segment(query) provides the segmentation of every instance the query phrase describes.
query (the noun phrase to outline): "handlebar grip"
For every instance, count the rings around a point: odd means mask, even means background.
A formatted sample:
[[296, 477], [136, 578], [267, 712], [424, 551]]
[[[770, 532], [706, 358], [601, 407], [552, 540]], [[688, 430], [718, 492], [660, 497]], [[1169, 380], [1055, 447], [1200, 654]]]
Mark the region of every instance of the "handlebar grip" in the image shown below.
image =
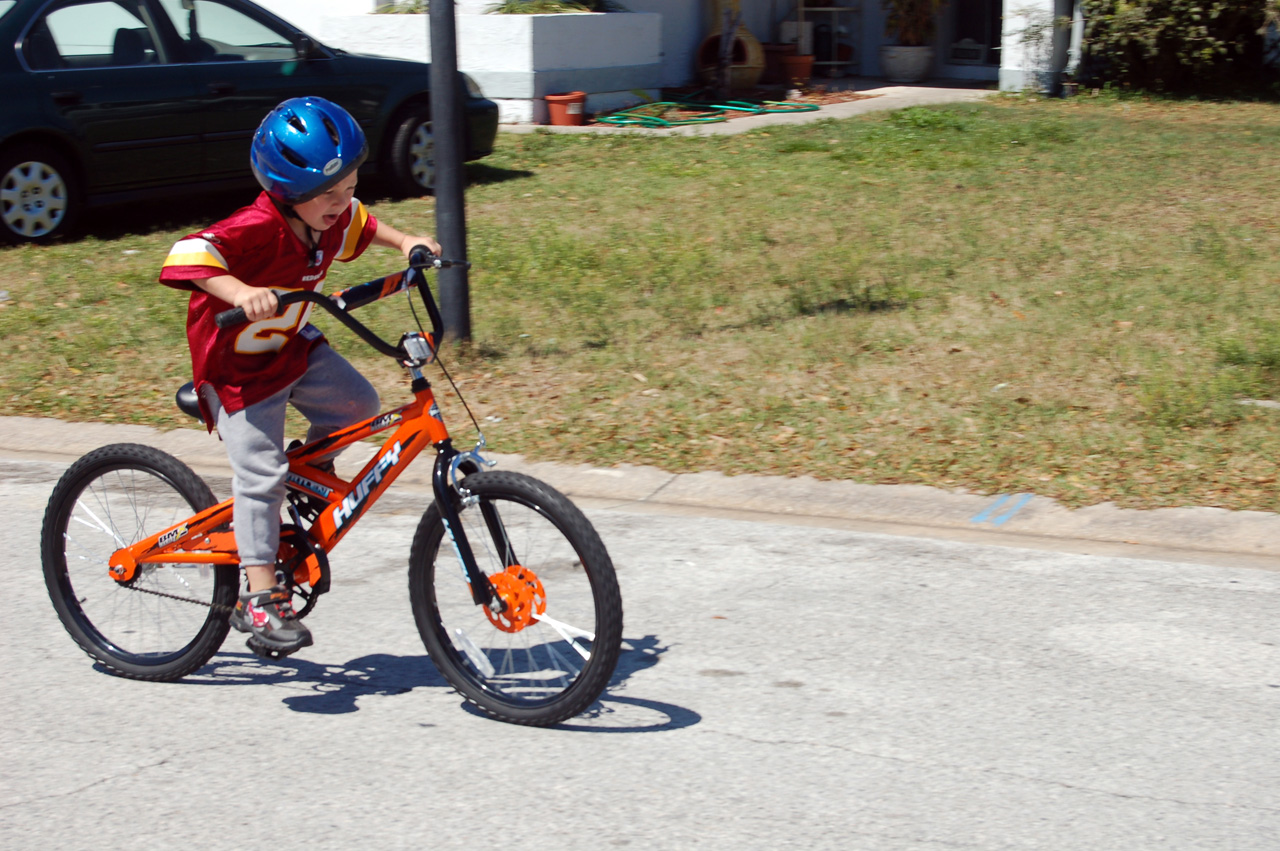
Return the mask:
[[409, 257], [410, 266], [417, 269], [429, 267], [437, 267], [438, 257], [425, 246], [421, 245], [417, 245], [411, 251]]
[[236, 307], [229, 310], [218, 313], [215, 317], [215, 323], [219, 329], [225, 329], [246, 323], [248, 321], [244, 309], [240, 307]]
[[450, 260], [439, 257], [429, 250], [426, 246], [419, 245], [410, 250], [409, 260], [411, 268], [418, 269], [428, 268], [441, 269], [456, 268], [471, 269], [471, 264], [467, 261]]

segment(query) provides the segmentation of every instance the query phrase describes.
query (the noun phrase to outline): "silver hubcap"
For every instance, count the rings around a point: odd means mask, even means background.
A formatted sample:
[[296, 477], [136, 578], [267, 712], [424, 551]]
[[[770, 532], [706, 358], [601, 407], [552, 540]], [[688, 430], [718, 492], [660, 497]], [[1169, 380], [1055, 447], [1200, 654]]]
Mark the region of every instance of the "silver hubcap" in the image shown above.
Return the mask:
[[45, 235], [57, 228], [64, 218], [67, 210], [67, 187], [61, 175], [47, 164], [31, 161], [18, 164], [5, 174], [0, 185], [0, 217], [11, 232], [27, 238], [37, 238]]
[[412, 135], [409, 144], [409, 158], [411, 174], [416, 184], [424, 188], [433, 188], [435, 177], [434, 140], [430, 123], [423, 123], [418, 126]]

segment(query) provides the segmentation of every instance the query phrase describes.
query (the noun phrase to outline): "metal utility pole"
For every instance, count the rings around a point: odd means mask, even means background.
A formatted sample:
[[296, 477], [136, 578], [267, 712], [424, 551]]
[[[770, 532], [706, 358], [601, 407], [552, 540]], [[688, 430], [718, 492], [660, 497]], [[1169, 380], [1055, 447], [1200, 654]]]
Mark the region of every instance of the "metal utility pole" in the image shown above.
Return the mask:
[[[453, 0], [430, 3], [428, 20], [431, 55], [431, 108], [435, 155], [436, 237], [446, 258], [465, 261], [467, 255], [465, 207], [464, 139], [463, 107], [457, 69], [457, 46], [455, 13]], [[444, 321], [446, 337], [456, 340], [471, 340], [468, 273], [465, 268], [455, 267], [439, 271], [438, 277], [442, 317]]]

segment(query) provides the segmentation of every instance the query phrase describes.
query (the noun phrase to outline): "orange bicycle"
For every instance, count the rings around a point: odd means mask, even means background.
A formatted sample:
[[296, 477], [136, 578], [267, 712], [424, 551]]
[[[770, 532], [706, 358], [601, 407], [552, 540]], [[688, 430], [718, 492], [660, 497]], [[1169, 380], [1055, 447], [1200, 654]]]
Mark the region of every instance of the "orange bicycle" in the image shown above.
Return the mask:
[[[587, 518], [559, 491], [526, 475], [485, 470], [484, 437], [469, 451], [455, 449], [422, 368], [434, 360], [443, 325], [424, 270], [456, 265], [418, 248], [404, 271], [326, 296], [303, 289], [280, 294], [280, 312], [304, 301], [320, 306], [376, 350], [402, 363], [411, 377], [412, 402], [311, 443], [290, 446], [286, 510], [277, 562], [278, 577], [295, 594], [295, 611], [303, 618], [330, 587], [329, 553], [425, 448], [434, 447], [433, 500], [418, 525], [409, 557], [409, 597], [419, 631], [431, 659], [458, 693], [492, 718], [543, 727], [577, 715], [598, 698], [613, 674], [621, 645], [622, 605], [616, 575], [606, 548]], [[181, 461], [152, 447], [117, 443], [91, 452], [72, 464], [52, 491], [42, 530], [42, 562], [47, 587], [62, 623], [81, 648], [118, 676], [155, 681], [176, 681], [206, 664], [224, 642], [239, 585], [231, 499], [218, 503], [206, 483]], [[350, 315], [350, 311], [390, 295], [418, 289], [433, 329], [406, 333], [393, 346]], [[308, 462], [372, 435], [391, 431], [376, 455], [349, 482]], [[200, 416], [190, 384], [177, 394], [180, 408]], [[217, 317], [224, 327], [245, 322], [243, 312], [236, 308]]]

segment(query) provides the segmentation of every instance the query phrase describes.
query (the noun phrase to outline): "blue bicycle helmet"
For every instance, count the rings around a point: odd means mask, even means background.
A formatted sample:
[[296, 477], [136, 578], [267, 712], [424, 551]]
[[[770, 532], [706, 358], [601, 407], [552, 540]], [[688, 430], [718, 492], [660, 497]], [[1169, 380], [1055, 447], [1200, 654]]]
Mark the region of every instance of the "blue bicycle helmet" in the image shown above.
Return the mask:
[[289, 99], [281, 103], [264, 118], [254, 136], [251, 148], [251, 167], [259, 183], [273, 199], [282, 204], [295, 205], [314, 198], [339, 182], [363, 163], [368, 153], [368, 145], [362, 129], [345, 109], [321, 97], [310, 96]]

